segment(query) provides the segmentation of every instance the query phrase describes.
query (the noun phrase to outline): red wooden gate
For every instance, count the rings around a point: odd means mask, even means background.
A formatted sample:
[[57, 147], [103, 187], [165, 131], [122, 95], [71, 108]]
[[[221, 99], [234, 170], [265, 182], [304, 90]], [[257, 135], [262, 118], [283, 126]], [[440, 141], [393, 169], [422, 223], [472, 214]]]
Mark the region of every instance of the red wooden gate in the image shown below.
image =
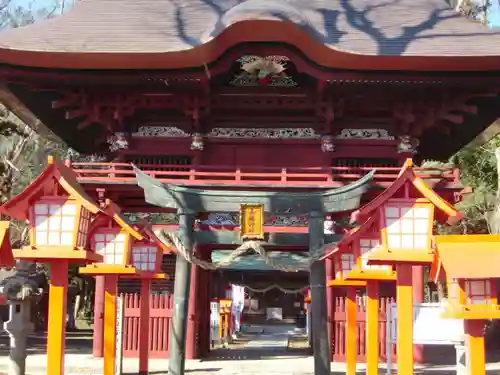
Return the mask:
[[[335, 303], [332, 332], [332, 355], [333, 361], [345, 362], [346, 358], [345, 336], [346, 316], [346, 297], [337, 297], [335, 299]], [[366, 305], [363, 298], [359, 298], [357, 305], [357, 362], [366, 362], [366, 348], [365, 343], [366, 321]], [[395, 302], [394, 298], [384, 298], [380, 298], [379, 319], [379, 357], [381, 361], [387, 361], [386, 331], [386, 312], [389, 304]], [[396, 357], [395, 345], [392, 345], [392, 359], [394, 360]]]
[[[150, 297], [150, 317], [149, 330], [150, 334], [149, 341], [149, 354], [150, 358], [166, 358], [168, 355], [170, 331], [173, 306], [173, 298], [171, 294], [152, 294]], [[140, 295], [135, 293], [123, 293], [124, 301], [124, 322], [123, 345], [123, 351], [124, 357], [138, 357], [139, 353], [139, 329], [140, 307]]]

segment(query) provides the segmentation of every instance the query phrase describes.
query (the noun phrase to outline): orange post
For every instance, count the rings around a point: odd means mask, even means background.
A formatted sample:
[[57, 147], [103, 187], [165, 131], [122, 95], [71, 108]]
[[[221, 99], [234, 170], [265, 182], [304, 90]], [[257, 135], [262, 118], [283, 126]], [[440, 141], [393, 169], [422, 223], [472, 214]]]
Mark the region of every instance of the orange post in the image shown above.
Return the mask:
[[224, 336], [224, 314], [222, 311], [219, 316], [219, 340], [222, 344], [222, 339]]
[[414, 369], [413, 342], [413, 301], [412, 278], [412, 265], [397, 265], [397, 288], [396, 292], [397, 306], [397, 359], [398, 375], [413, 375]]
[[346, 314], [346, 375], [356, 375], [357, 346], [357, 322], [356, 313], [357, 309], [356, 296], [356, 287], [348, 287], [347, 291]]
[[63, 259], [50, 263], [50, 268], [49, 307], [47, 349], [47, 374], [56, 375], [60, 375], [64, 374], [64, 363], [65, 345], [66, 323], [67, 301], [68, 279], [68, 262]]
[[378, 281], [374, 280], [367, 280], [367, 300], [366, 315], [367, 319], [366, 332], [366, 344], [367, 362], [366, 375], [378, 375], [379, 343], [379, 334], [378, 330], [379, 320], [379, 311], [378, 288]]
[[148, 374], [149, 370], [148, 368], [149, 352], [149, 333], [150, 293], [150, 289], [151, 281], [148, 279], [141, 279], [141, 294], [140, 317], [140, 321], [139, 354], [139, 372], [141, 375]]
[[227, 340], [229, 336], [229, 315], [226, 310], [224, 313], [224, 336], [225, 340]]
[[469, 374], [478, 375], [486, 375], [485, 365], [486, 367], [484, 340], [484, 320], [464, 320], [465, 332], [467, 339], [467, 366]]
[[117, 299], [118, 275], [105, 275], [105, 291], [104, 314], [104, 338], [103, 342], [104, 370], [104, 375], [114, 375], [116, 363], [116, 322], [117, 314], [116, 316]]

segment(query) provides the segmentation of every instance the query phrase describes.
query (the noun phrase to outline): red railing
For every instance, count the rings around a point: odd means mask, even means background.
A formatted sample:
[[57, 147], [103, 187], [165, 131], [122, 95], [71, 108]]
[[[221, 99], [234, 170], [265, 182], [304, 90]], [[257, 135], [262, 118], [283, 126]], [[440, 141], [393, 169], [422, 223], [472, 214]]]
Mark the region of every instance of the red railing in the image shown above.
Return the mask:
[[[335, 187], [342, 186], [357, 180], [371, 171], [373, 167], [333, 167], [329, 168], [317, 167], [298, 168], [248, 167], [240, 168], [217, 166], [199, 166], [195, 167], [187, 165], [157, 165], [145, 164], [137, 166], [146, 173], [164, 183], [173, 183], [189, 185], [261, 185], [265, 186], [274, 185], [280, 185], [312, 187], [330, 186]], [[71, 164], [78, 177], [79, 182], [86, 183], [114, 182], [119, 183], [135, 182], [135, 175], [131, 164], [125, 163], [75, 162]], [[455, 168], [416, 168], [417, 174], [422, 178], [430, 181], [432, 185], [439, 183], [445, 186], [459, 185], [459, 171]], [[386, 186], [396, 179], [401, 169], [396, 167], [378, 167], [374, 179], [375, 185]]]

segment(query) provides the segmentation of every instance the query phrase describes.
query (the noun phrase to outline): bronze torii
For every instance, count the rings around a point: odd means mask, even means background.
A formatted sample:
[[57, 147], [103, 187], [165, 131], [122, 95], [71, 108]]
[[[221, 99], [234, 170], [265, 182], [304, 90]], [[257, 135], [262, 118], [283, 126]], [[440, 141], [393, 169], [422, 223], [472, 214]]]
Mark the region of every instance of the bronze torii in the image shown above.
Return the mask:
[[[272, 213], [286, 213], [291, 215], [304, 214], [309, 215], [309, 254], [315, 254], [325, 243], [323, 222], [325, 214], [353, 210], [359, 207], [361, 197], [369, 188], [376, 170], [374, 170], [358, 180], [344, 187], [312, 192], [291, 192], [275, 191], [282, 187], [278, 185], [266, 186], [271, 191], [251, 190], [257, 186], [248, 185], [246, 190], [228, 190], [221, 188], [194, 188], [171, 184], [164, 184], [133, 166], [138, 184], [144, 191], [146, 203], [165, 208], [176, 209], [179, 216], [179, 238], [187, 249], [193, 248], [194, 240], [193, 226], [196, 215], [201, 212], [232, 212], [239, 211], [242, 204], [258, 204], [263, 206], [264, 211]], [[330, 344], [328, 334], [326, 294], [326, 271], [324, 262], [311, 263], [310, 279], [312, 298], [312, 323], [315, 375], [330, 375]], [[183, 375], [185, 364], [185, 348], [191, 268], [184, 256], [178, 256], [176, 265], [174, 295], [174, 309], [169, 359], [169, 373], [176, 375]]]

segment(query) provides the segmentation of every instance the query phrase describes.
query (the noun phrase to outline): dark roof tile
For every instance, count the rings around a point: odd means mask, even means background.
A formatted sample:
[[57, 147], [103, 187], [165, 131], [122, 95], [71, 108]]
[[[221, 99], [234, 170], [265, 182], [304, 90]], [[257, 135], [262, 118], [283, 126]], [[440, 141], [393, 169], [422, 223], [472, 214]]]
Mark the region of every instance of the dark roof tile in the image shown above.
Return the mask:
[[50, 20], [0, 33], [0, 48], [8, 49], [53, 52], [114, 53], [124, 52], [143, 53], [178, 51], [187, 50], [204, 43], [238, 21], [256, 19], [273, 19], [292, 22], [329, 47], [353, 53], [375, 55], [407, 55], [438, 56], [500, 55], [500, 32], [461, 17], [443, 0], [309, 0], [285, 1], [251, 0], [245, 1], [225, 0], [84, 0], [68, 13]]

